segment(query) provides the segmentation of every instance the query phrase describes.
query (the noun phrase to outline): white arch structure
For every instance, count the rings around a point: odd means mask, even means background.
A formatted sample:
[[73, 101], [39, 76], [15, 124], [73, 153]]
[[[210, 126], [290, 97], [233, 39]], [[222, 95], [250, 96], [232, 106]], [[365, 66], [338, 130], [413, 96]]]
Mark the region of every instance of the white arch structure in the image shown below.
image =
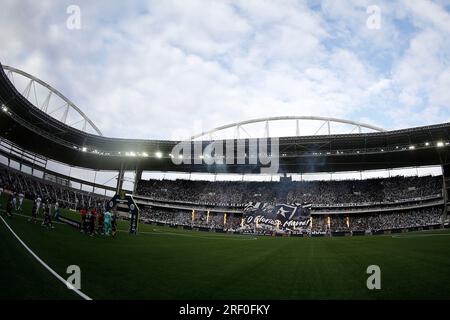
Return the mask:
[[235, 138], [240, 139], [240, 130], [244, 131], [249, 135], [247, 131], [242, 126], [249, 124], [260, 123], [265, 123], [265, 137], [270, 137], [269, 123], [274, 121], [287, 120], [296, 120], [295, 135], [292, 136], [300, 136], [300, 121], [321, 121], [322, 123], [316, 131], [314, 135], [317, 135], [320, 130], [327, 124], [327, 131], [328, 135], [332, 135], [331, 127], [331, 123], [337, 123], [349, 125], [353, 128], [349, 133], [353, 133], [357, 129], [358, 133], [362, 133], [362, 129], [366, 129], [378, 132], [386, 131], [384, 129], [368, 124], [355, 121], [341, 119], [328, 117], [310, 116], [278, 116], [274, 117], [270, 117], [260, 118], [238, 122], [222, 126], [190, 136], [190, 140], [194, 140], [208, 135], [211, 139], [213, 133], [231, 128], [235, 128]]
[[[71, 101], [55, 88], [36, 77], [19, 69], [9, 66], [4, 65], [3, 68], [10, 80], [20, 93], [20, 90], [15, 82], [14, 75], [19, 75], [26, 78], [27, 83], [21, 94], [33, 104], [33, 105], [54, 118], [68, 125], [76, 128], [75, 125], [82, 125], [81, 130], [85, 132], [93, 131], [98, 135], [103, 136], [100, 130], [86, 114]], [[321, 121], [321, 124], [314, 134], [315, 136], [326, 125], [328, 135], [332, 134], [331, 127], [331, 123], [336, 123], [350, 125], [352, 129], [349, 133], [353, 133], [356, 129], [358, 133], [362, 133], [362, 129], [370, 130], [380, 132], [386, 131], [384, 129], [368, 124], [354, 121], [328, 117], [310, 116], [278, 116], [274, 117], [269, 117], [253, 119], [229, 124], [196, 134], [190, 137], [189, 140], [194, 140], [206, 136], [212, 139], [212, 135], [217, 132], [231, 128], [235, 128], [235, 138], [240, 138], [240, 130], [244, 131], [249, 137], [250, 135], [244, 127], [245, 125], [259, 123], [265, 123], [264, 133], [266, 137], [270, 137], [270, 127], [269, 123], [282, 120], [289, 120], [296, 121], [296, 128], [294, 136], [300, 136], [300, 121]], [[36, 84], [45, 89], [45, 97], [41, 103], [39, 103]], [[52, 110], [49, 109], [50, 101], [55, 95], [62, 103]], [[74, 123], [68, 123], [68, 114], [72, 109], [78, 117]], [[54, 113], [63, 110], [61, 117], [57, 118]]]
[[[55, 88], [36, 77], [19, 69], [9, 66], [3, 65], [6, 74], [18, 91], [37, 108], [58, 120], [70, 126], [81, 130], [85, 132], [94, 132], [102, 137], [103, 135], [99, 129], [87, 115], [71, 101]], [[19, 75], [25, 78], [27, 83], [23, 91], [21, 93], [14, 78], [14, 75]], [[50, 101], [55, 96], [58, 100], [56, 109], [51, 110], [49, 109]], [[68, 116], [70, 111], [75, 111], [75, 122], [68, 123]], [[41, 104], [38, 98], [42, 92], [45, 97]], [[58, 111], [62, 111], [62, 116], [58, 118], [53, 115]], [[40, 86], [38, 91], [36, 88], [36, 83]], [[81, 125], [81, 128], [77, 128], [76, 125]]]

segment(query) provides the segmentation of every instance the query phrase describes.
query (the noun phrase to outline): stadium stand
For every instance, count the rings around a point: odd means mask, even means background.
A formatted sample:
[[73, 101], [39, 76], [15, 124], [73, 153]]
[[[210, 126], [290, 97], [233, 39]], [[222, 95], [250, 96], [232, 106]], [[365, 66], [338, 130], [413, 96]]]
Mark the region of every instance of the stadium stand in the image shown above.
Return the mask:
[[3, 166], [0, 166], [0, 185], [3, 189], [18, 193], [23, 193], [27, 199], [34, 199], [37, 197], [44, 199], [48, 199], [53, 203], [58, 202], [61, 208], [81, 209], [81, 207], [90, 207], [95, 205], [93, 204], [103, 203], [107, 198], [103, 196], [84, 191], [79, 190], [57, 183], [46, 180]]
[[[442, 207], [432, 207], [416, 210], [411, 210], [383, 213], [377, 213], [350, 215], [313, 215], [313, 219], [311, 231], [312, 234], [343, 233], [351, 233], [355, 232], [366, 233], [366, 232], [377, 233], [381, 231], [403, 229], [415, 229], [423, 227], [436, 226], [441, 225], [442, 213]], [[231, 215], [224, 224], [224, 214], [210, 214], [208, 220], [205, 212], [196, 212], [193, 219], [191, 212], [187, 211], [144, 207], [141, 212], [141, 220], [146, 223], [154, 223], [165, 224], [173, 226], [188, 226], [192, 228], [224, 229], [228, 231], [240, 231], [241, 217], [236, 215]]]
[[[142, 196], [147, 199], [161, 201], [165, 206], [151, 206], [141, 203], [141, 221], [145, 223], [155, 223], [194, 228], [233, 231], [241, 231], [242, 209], [248, 202], [255, 201], [278, 203], [296, 203], [307, 202], [313, 204], [311, 233], [319, 235], [331, 233], [361, 233], [370, 232], [375, 233], [379, 231], [434, 226], [442, 224], [442, 176], [399, 177], [360, 180], [326, 181], [255, 182], [220, 181], [216, 182], [181, 180], [140, 180], [137, 189], [138, 198]], [[0, 185], [3, 189], [24, 194], [26, 198], [33, 199], [39, 197], [49, 199], [54, 202], [58, 201], [61, 207], [78, 209], [105, 202], [107, 197], [75, 189], [63, 184], [43, 179], [9, 168], [0, 166]], [[222, 207], [236, 209], [232, 213], [204, 210], [198, 210], [198, 205], [205, 205], [214, 208]], [[187, 205], [184, 209], [178, 209], [173, 201]]]
[[[250, 141], [262, 142], [266, 139], [233, 139], [225, 151], [233, 149], [233, 155], [225, 166], [219, 162], [212, 164], [201, 161], [197, 164], [190, 153], [174, 155], [174, 151], [181, 141], [129, 139], [105, 137], [78, 130], [53, 117], [24, 97], [0, 67], [0, 129], [1, 143], [0, 153], [4, 164], [14, 162], [33, 168], [38, 164], [44, 176], [40, 178], [18, 171], [12, 167], [0, 167], [0, 187], [25, 194], [27, 198], [41, 197], [60, 202], [61, 207], [79, 208], [107, 199], [99, 195], [73, 188], [75, 184], [92, 187], [93, 191], [100, 188], [120, 196], [125, 192], [131, 193], [141, 209], [142, 221], [229, 230], [238, 228], [247, 202], [260, 202], [273, 204], [288, 203], [311, 203], [314, 232], [359, 232], [403, 228], [412, 228], [431, 225], [445, 218], [446, 212], [450, 212], [448, 204], [450, 185], [450, 123], [387, 131], [338, 133], [323, 135], [281, 137], [267, 144], [267, 148], [281, 151], [277, 158], [279, 174], [357, 171], [435, 166], [441, 166], [444, 176], [402, 177], [363, 180], [329, 181], [232, 182], [228, 181], [142, 180], [142, 172], [217, 173], [258, 174], [268, 167], [260, 161], [253, 164], [256, 155], [250, 148]], [[47, 164], [48, 159], [72, 167], [117, 172], [117, 183], [115, 187], [101, 185], [51, 172]], [[134, 172], [137, 183], [133, 183], [133, 190], [124, 188], [125, 172]], [[211, 141], [203, 140], [198, 144], [203, 151]], [[244, 156], [239, 158], [234, 152], [241, 145]], [[186, 144], [194, 151], [198, 140]], [[330, 125], [331, 118], [323, 118], [325, 124]], [[350, 121], [360, 128], [362, 124]], [[183, 159], [182, 163], [173, 160]]]
[[282, 183], [278, 182], [249, 182], [219, 181], [215, 182], [182, 180], [140, 180], [137, 189], [137, 194], [156, 200], [174, 200], [207, 205], [235, 207], [243, 206], [250, 201], [260, 201], [270, 203], [286, 203], [305, 202], [317, 205], [337, 205], [344, 204], [349, 205], [368, 204], [388, 202], [397, 202], [410, 199], [442, 196], [442, 176], [406, 177], [399, 176], [383, 179], [328, 181], [295, 181]]
[[[141, 180], [138, 185], [137, 192], [150, 200], [163, 202], [165, 206], [143, 206], [141, 212], [141, 221], [148, 223], [155, 223], [194, 228], [222, 229], [230, 231], [240, 231], [242, 215], [230, 212], [224, 219], [224, 212], [214, 212], [215, 208], [221, 207], [233, 209], [242, 208], [249, 202], [256, 201], [278, 203], [312, 203], [313, 209], [312, 213], [313, 219], [311, 231], [313, 235], [348, 233], [377, 233], [388, 230], [410, 229], [440, 225], [442, 221], [442, 176], [414, 176], [410, 177], [396, 176], [397, 177], [360, 180], [326, 181], [261, 182], [223, 181], [215, 182], [180, 180]], [[196, 205], [210, 206], [211, 210], [202, 209], [194, 210]], [[176, 208], [181, 202], [185, 205], [184, 209]]]

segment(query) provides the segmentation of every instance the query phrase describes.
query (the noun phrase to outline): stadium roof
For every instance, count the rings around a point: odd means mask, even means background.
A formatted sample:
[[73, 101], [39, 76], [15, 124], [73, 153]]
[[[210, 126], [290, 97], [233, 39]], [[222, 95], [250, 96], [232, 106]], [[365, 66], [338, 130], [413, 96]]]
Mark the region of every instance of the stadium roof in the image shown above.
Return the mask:
[[[156, 171], [243, 173], [259, 173], [263, 164], [235, 164], [204, 164], [174, 164], [171, 153], [174, 147], [180, 141], [158, 140], [144, 140], [111, 138], [90, 134], [69, 126], [55, 119], [31, 104], [25, 97], [20, 94], [9, 80], [2, 68], [0, 68], [0, 99], [2, 106], [0, 116], [1, 136], [27, 150], [51, 159], [75, 166], [102, 170], [137, 169]], [[281, 137], [275, 143], [279, 148], [279, 172], [329, 172], [379, 169], [414, 166], [435, 165], [449, 162], [450, 122], [435, 125], [399, 130], [380, 132], [315, 136]], [[234, 145], [243, 145], [248, 152], [249, 139], [233, 140]], [[211, 142], [203, 141], [203, 148]]]

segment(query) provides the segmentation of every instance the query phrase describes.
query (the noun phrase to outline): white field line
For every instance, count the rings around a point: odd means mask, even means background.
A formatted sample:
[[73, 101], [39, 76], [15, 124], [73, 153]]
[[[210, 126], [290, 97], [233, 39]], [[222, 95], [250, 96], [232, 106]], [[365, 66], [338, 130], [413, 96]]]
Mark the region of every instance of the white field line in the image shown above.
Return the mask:
[[[31, 216], [23, 214], [15, 213], [13, 213], [13, 216], [18, 216], [28, 218], [32, 218]], [[63, 224], [66, 224], [58, 221], [56, 221], [56, 220], [53, 216], [52, 218], [52, 223], [59, 224], [65, 225]], [[39, 221], [43, 221], [44, 219], [37, 217], [36, 220]], [[3, 211], [5, 210], [0, 210]]]
[[3, 222], [5, 225], [15, 237], [25, 248], [35, 259], [39, 262], [52, 274], [59, 280], [85, 300], [92, 300], [91, 298], [76, 288], [71, 284], [68, 282], [50, 267], [38, 256], [26, 245], [18, 235], [14, 232], [6, 221], [0, 215], [0, 218]]

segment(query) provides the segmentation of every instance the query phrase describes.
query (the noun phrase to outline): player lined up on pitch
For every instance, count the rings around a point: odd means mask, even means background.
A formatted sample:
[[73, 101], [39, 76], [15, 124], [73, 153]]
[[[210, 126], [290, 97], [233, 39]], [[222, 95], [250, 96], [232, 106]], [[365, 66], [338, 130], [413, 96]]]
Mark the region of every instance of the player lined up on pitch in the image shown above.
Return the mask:
[[37, 197], [33, 202], [32, 210], [31, 214], [31, 218], [27, 220], [31, 222], [37, 223], [40, 215], [40, 210], [42, 209], [43, 220], [40, 226], [46, 227], [50, 229], [54, 229], [52, 218], [52, 211], [56, 218], [59, 213], [59, 205], [56, 201], [53, 205], [49, 199], [42, 201], [41, 197]]
[[[6, 216], [8, 217], [12, 217], [14, 213], [18, 212], [22, 212], [22, 206], [24, 198], [24, 194], [23, 193], [19, 193], [12, 191], [6, 191], [7, 195], [6, 206]], [[4, 190], [3, 188], [0, 188], [0, 196], [3, 194]], [[0, 206], [1, 208], [1, 204], [0, 202]]]
[[104, 213], [101, 209], [94, 208], [88, 208], [90, 209], [82, 208], [81, 211], [81, 228], [80, 232], [93, 236], [96, 234], [115, 237], [117, 232], [117, 219], [116, 215], [111, 213], [107, 209]]
[[[81, 210], [81, 232], [93, 236], [96, 234], [115, 237], [117, 233], [117, 218], [115, 214], [108, 211], [103, 212], [99, 203], [98, 206], [87, 209], [84, 206]], [[57, 201], [52, 202], [51, 199], [44, 199], [40, 196], [36, 196], [32, 203], [31, 215], [27, 220], [36, 224], [40, 221], [40, 225], [49, 229], [54, 229], [53, 219], [59, 220], [60, 214], [60, 207]], [[0, 187], [0, 196], [4, 193], [7, 195], [5, 212], [7, 217], [9, 218], [13, 217], [13, 213], [23, 212], [23, 201], [25, 197], [22, 193], [17, 193], [10, 190], [5, 190]]]
[[[33, 202], [31, 216], [28, 221], [36, 223], [40, 220], [42, 220], [41, 226], [46, 227], [50, 229], [54, 229], [52, 218], [52, 210], [59, 215], [59, 206], [57, 202], [53, 204], [47, 198], [44, 202], [40, 197], [36, 197], [36, 198]], [[25, 197], [23, 193], [18, 193], [9, 189], [6, 193], [7, 193], [6, 204], [6, 216], [11, 219], [15, 213], [22, 213], [23, 209], [23, 202]], [[41, 219], [37, 219], [39, 215], [43, 215]], [[1, 189], [0, 196], [5, 190]], [[39, 213], [42, 209], [42, 214]]]

